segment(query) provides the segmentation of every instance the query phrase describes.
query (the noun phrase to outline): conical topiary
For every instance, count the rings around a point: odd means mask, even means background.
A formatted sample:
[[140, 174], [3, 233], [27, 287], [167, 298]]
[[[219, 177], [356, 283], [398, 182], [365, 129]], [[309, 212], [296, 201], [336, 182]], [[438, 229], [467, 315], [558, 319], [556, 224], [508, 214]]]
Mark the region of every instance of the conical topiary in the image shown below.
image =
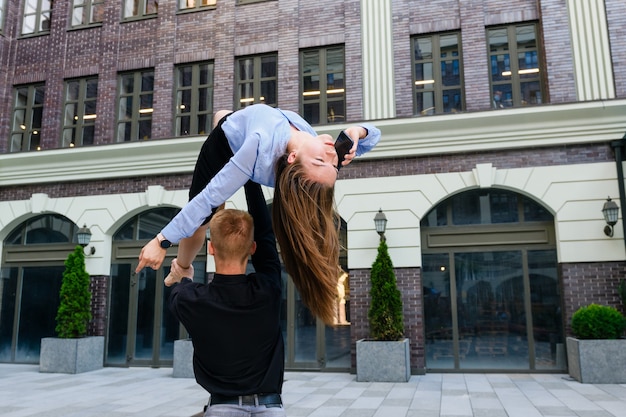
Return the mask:
[[404, 334], [404, 330], [402, 306], [401, 294], [397, 287], [396, 277], [393, 270], [393, 266], [385, 240], [381, 239], [378, 249], [377, 257], [372, 266], [371, 273], [370, 308], [368, 314], [370, 329], [370, 335], [373, 340], [384, 341], [396, 341], [402, 339]]
[[75, 250], [69, 254], [65, 262], [65, 269], [63, 273], [62, 283], [60, 291], [60, 301], [56, 319], [57, 324], [55, 330], [59, 338], [77, 338], [86, 336], [89, 322], [91, 319], [91, 306], [90, 277], [85, 267], [85, 255], [81, 246], [76, 246]]

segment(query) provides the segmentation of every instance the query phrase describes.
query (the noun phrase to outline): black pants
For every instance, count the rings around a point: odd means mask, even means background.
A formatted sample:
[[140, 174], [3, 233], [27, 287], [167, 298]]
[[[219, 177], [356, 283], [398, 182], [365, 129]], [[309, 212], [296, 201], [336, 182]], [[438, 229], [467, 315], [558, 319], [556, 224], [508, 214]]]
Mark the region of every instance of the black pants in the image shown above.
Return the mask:
[[[189, 191], [189, 198], [190, 200], [202, 191], [214, 176], [220, 171], [233, 155], [232, 150], [221, 126], [228, 116], [228, 115], [220, 120], [211, 132], [202, 147], [195, 166], [191, 185]], [[213, 212], [203, 223], [203, 225], [207, 223], [217, 208], [213, 208]]]

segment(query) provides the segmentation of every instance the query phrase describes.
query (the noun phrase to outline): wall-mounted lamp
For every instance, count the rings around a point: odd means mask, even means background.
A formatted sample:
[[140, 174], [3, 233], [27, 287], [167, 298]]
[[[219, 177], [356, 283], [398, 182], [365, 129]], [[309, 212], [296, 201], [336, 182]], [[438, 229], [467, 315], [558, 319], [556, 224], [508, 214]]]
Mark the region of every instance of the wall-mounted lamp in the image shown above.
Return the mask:
[[376, 214], [374, 219], [376, 231], [380, 236], [380, 240], [383, 241], [385, 240], [385, 234], [384, 236], [386, 229], [387, 219], [385, 215], [382, 210], [383, 209], [379, 209], [379, 212]]
[[609, 196], [604, 204], [602, 211], [605, 220], [607, 224], [604, 229], [604, 234], [612, 238], [614, 233], [613, 226], [618, 222], [619, 209], [618, 205], [614, 202], [613, 202]]
[[[79, 245], [80, 245], [84, 248], [89, 245], [92, 233], [91, 232], [89, 228], [85, 224], [84, 226], [80, 228], [77, 232], [77, 237]], [[96, 250], [94, 246], [91, 246], [89, 250], [85, 255], [91, 255], [95, 254]]]

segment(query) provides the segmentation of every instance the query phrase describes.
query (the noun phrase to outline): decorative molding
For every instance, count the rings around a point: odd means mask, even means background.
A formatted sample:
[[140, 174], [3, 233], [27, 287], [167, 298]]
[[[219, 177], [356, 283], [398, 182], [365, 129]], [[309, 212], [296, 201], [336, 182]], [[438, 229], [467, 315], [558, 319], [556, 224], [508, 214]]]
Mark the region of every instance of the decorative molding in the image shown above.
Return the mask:
[[[358, 158], [371, 159], [450, 154], [483, 151], [569, 145], [579, 143], [608, 142], [621, 139], [626, 131], [626, 100], [611, 100], [555, 105], [548, 105], [493, 111], [369, 121], [382, 130], [382, 139], [375, 149]], [[197, 136], [83, 147], [13, 153], [0, 155], [0, 186], [74, 181], [188, 173], [193, 172], [199, 150], [206, 137]], [[318, 134], [326, 133], [335, 136], [351, 124], [320, 125], [315, 127]]]

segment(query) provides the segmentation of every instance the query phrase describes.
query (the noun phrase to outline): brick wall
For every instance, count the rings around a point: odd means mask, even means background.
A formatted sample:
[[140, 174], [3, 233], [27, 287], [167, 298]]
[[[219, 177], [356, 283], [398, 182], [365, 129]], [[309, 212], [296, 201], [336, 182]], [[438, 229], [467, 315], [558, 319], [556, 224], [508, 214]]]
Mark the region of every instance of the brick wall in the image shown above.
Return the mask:
[[618, 262], [590, 263], [568, 263], [560, 264], [560, 276], [563, 294], [564, 312], [563, 316], [565, 323], [566, 334], [571, 335], [571, 317], [578, 308], [592, 303], [616, 307], [621, 313], [626, 313], [626, 306], [622, 305], [617, 290], [620, 280], [626, 278], [626, 262], [620, 261]]
[[107, 300], [108, 286], [110, 282], [110, 276], [91, 275], [90, 290], [92, 294], [91, 307], [92, 315], [92, 319], [88, 327], [88, 335], [93, 336], [103, 336], [106, 334], [107, 318]]
[[[175, 2], [160, 4], [158, 17], [122, 22], [119, 2], [105, 2], [104, 20], [101, 26], [67, 30], [71, 0], [55, 0], [50, 34], [20, 39], [21, 17], [24, 0], [7, 3], [4, 36], [0, 37], [0, 57], [7, 76], [0, 80], [0, 153], [8, 152], [13, 85], [45, 81], [46, 93], [42, 137], [44, 149], [58, 147], [61, 129], [63, 83], [66, 78], [99, 74], [98, 111], [95, 140], [98, 145], [116, 141], [117, 79], [119, 71], [153, 68], [155, 72], [155, 95], [152, 138], [172, 137], [173, 131], [173, 64], [215, 59], [214, 109], [232, 109], [234, 93], [234, 60], [237, 55], [276, 51], [279, 57], [279, 107], [299, 110], [299, 52], [301, 48], [344, 43], [346, 50], [346, 86], [349, 120], [361, 120], [363, 116], [360, 11], [360, 0], [302, 2], [295, 0], [270, 1], [238, 6], [234, 1], [219, 1], [216, 8], [208, 8], [189, 13], [177, 13]], [[413, 109], [410, 39], [412, 35], [451, 30], [461, 30], [467, 110], [478, 110], [490, 108], [490, 98], [486, 60], [485, 26], [539, 20], [544, 41], [550, 98], [555, 103], [575, 101], [572, 57], [568, 47], [569, 31], [566, 0], [440, 0], [436, 2], [424, 2], [420, 0], [392, 0], [395, 93], [397, 117], [412, 117]], [[614, 68], [621, 68], [626, 61], [625, 26], [626, 6], [622, 0], [606, 0]], [[614, 71], [617, 97], [626, 97], [626, 73]]]
[[[421, 273], [421, 268], [394, 268], [398, 288], [402, 296], [405, 336], [410, 339], [412, 373], [417, 374], [424, 373], [425, 364], [424, 349], [424, 324], [423, 315]], [[369, 292], [371, 287], [370, 270], [358, 269], [350, 269], [349, 274], [350, 298], [351, 344], [351, 365], [353, 372], [356, 368], [356, 341], [369, 337], [369, 327], [368, 314], [370, 302]]]

